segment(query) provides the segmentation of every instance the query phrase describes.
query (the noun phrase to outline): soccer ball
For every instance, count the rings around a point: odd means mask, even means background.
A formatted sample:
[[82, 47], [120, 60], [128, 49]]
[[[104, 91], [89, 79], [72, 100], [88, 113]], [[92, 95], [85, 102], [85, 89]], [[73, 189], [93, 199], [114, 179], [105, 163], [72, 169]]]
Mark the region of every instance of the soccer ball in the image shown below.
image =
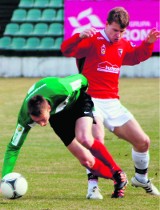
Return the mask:
[[9, 199], [16, 199], [21, 197], [26, 193], [28, 188], [28, 184], [26, 180], [20, 173], [19, 173], [14, 172], [10, 173], [4, 176], [1, 181], [0, 187], [1, 191], [4, 196], [5, 197]]

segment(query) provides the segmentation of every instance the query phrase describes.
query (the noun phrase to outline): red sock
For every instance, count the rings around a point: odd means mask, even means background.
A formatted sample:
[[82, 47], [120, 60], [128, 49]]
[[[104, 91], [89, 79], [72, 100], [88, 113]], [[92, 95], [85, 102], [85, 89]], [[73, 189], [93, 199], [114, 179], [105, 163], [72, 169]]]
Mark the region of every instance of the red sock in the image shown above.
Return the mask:
[[113, 173], [118, 170], [122, 170], [121, 169], [116, 163], [113, 159], [111, 155], [108, 151], [106, 147], [99, 141], [98, 140], [94, 140], [94, 142], [90, 150], [90, 151], [93, 155], [94, 156], [100, 160], [107, 166], [109, 167], [112, 173]]
[[99, 160], [96, 158], [95, 157], [95, 162], [94, 166], [90, 169], [88, 170], [90, 170], [92, 174], [96, 175], [96, 176], [108, 179], [112, 179], [113, 176], [110, 169]]

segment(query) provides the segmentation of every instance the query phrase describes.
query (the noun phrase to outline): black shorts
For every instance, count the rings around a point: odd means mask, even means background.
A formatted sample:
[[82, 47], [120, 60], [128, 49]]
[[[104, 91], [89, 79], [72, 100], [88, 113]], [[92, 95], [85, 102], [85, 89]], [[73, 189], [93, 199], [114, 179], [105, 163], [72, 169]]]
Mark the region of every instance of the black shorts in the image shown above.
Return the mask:
[[58, 135], [65, 145], [66, 146], [67, 146], [72, 142], [75, 137], [75, 124], [77, 119], [85, 116], [89, 116], [89, 117], [93, 118], [93, 114], [92, 112], [94, 104], [93, 103], [90, 96], [86, 93], [82, 91], [78, 99], [71, 109], [65, 110], [51, 116], [49, 120], [51, 126], [57, 135]]

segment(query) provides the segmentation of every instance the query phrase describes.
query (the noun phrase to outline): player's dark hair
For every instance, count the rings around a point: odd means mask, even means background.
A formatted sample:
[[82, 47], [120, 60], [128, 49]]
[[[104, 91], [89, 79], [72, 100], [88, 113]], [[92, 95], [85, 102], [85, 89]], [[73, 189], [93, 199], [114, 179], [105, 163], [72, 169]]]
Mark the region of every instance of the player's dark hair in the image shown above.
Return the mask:
[[107, 20], [110, 25], [111, 23], [115, 22], [120, 25], [120, 26], [123, 30], [125, 28], [129, 25], [129, 15], [127, 11], [122, 7], [116, 7], [112, 9], [109, 12]]
[[37, 117], [41, 115], [42, 111], [43, 108], [45, 103], [46, 103], [46, 99], [42, 96], [40, 95], [36, 95], [30, 99], [28, 103], [28, 112], [30, 115], [37, 116]]

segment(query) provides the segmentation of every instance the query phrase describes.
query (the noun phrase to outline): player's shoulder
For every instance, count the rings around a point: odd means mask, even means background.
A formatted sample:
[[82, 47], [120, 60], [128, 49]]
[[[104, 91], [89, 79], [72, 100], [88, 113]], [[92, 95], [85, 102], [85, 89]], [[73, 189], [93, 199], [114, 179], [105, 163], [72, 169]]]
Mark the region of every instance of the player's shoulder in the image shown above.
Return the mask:
[[97, 30], [96, 34], [94, 36], [94, 41], [95, 43], [93, 44], [97, 45], [98, 43], [102, 44], [102, 43], [106, 44], [106, 41], [109, 42], [109, 40], [105, 33], [104, 28], [103, 30], [101, 29], [102, 30]]
[[121, 43], [127, 46], [131, 47], [135, 47], [136, 46], [132, 41], [125, 39], [127, 38], [122, 38], [121, 41]]
[[100, 43], [103, 43], [105, 40], [104, 36], [102, 35], [100, 30], [96, 30], [96, 33], [91, 37], [90, 37], [89, 41], [91, 45], [92, 46], [96, 46]]
[[90, 38], [97, 39], [104, 39], [104, 37], [102, 35], [101, 30], [96, 29], [96, 33]]
[[58, 77], [45, 77], [36, 82], [36, 87], [46, 84], [46, 85], [52, 83], [56, 82], [58, 79]]
[[53, 79], [53, 81], [57, 79], [57, 77], [46, 77], [41, 79], [37, 82], [43, 82], [52, 81]]

